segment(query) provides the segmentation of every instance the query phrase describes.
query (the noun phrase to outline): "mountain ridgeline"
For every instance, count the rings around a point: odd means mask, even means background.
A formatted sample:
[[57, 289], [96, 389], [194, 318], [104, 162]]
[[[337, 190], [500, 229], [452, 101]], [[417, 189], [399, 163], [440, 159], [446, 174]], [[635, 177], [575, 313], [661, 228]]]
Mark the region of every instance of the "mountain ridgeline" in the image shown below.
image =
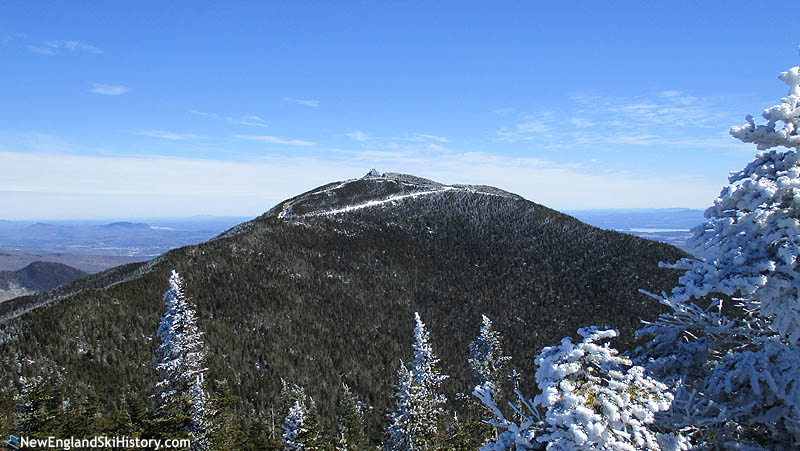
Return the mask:
[[[125, 397], [147, 398], [157, 380], [153, 367], [158, 340], [156, 332], [164, 306], [162, 298], [172, 268], [184, 277], [186, 294], [194, 301], [208, 350], [209, 378], [228, 381], [239, 401], [236, 412], [280, 429], [282, 379], [303, 386], [316, 401], [324, 426], [333, 424], [344, 381], [369, 408], [369, 432], [374, 441], [379, 439], [392, 404], [392, 393], [400, 360], [410, 361], [414, 312], [418, 310], [428, 326], [444, 372], [451, 375], [443, 387], [452, 401], [457, 393], [470, 393], [474, 382], [468, 368], [468, 344], [477, 334], [482, 313], [490, 317], [503, 337], [514, 366], [529, 376], [533, 373], [532, 355], [588, 324], [618, 328], [622, 335], [616, 347], [630, 348], [641, 319], [654, 319], [661, 309], [655, 301], [637, 292], [638, 288], [656, 292], [675, 286], [679, 272], [657, 267], [658, 261], [673, 261], [687, 254], [671, 246], [589, 226], [578, 220], [494, 187], [444, 184], [401, 174], [385, 174], [326, 185], [280, 203], [262, 216], [242, 224], [205, 243], [172, 250], [147, 263], [133, 263], [82, 279], [47, 293], [20, 298], [0, 304], [0, 381], [9, 386], [26, 377], [58, 374], [75, 391], [92, 387], [110, 410]], [[523, 387], [533, 386], [532, 381], [523, 379]]]

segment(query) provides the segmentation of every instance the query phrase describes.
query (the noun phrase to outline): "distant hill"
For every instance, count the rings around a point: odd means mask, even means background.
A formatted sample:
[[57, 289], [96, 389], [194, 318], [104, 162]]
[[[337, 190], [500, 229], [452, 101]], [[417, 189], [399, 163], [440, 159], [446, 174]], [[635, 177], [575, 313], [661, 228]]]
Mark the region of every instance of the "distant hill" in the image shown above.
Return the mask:
[[533, 356], [545, 345], [553, 345], [587, 324], [620, 328], [619, 348], [631, 348], [641, 319], [652, 320], [662, 310], [658, 303], [637, 292], [639, 288], [657, 292], [675, 286], [679, 272], [658, 267], [658, 261], [673, 261], [687, 254], [668, 245], [593, 227], [576, 219], [497, 188], [483, 186], [449, 185], [402, 174], [385, 174], [327, 184], [282, 202], [259, 217], [239, 225], [206, 243], [174, 249], [150, 261], [113, 268], [41, 294], [24, 297], [0, 304], [0, 382], [10, 385], [21, 376], [58, 372], [73, 390], [95, 390], [109, 409], [127, 394], [146, 401], [157, 379], [152, 367], [158, 342], [156, 331], [164, 309], [163, 294], [172, 268], [184, 275], [186, 292], [196, 304], [199, 324], [209, 349], [209, 378], [228, 380], [239, 401], [239, 415], [264, 419], [280, 410], [281, 379], [304, 386], [317, 402], [324, 425], [332, 425], [343, 381], [370, 407], [370, 436], [379, 440], [391, 400], [400, 360], [410, 361], [414, 311], [419, 311], [429, 328], [434, 347], [449, 378], [443, 387], [452, 401], [457, 393], [470, 393], [472, 381], [468, 367], [468, 344], [478, 332], [481, 314], [487, 314], [504, 337], [515, 366], [528, 376], [521, 382], [527, 391], [532, 384]]
[[107, 255], [85, 254], [57, 253], [40, 253], [32, 254], [6, 249], [0, 249], [0, 271], [15, 271], [37, 261], [61, 263], [89, 273], [96, 273], [119, 265], [147, 260], [147, 257], [136, 257]]
[[50, 223], [46, 222], [31, 223], [11, 221], [0, 223], [0, 248], [11, 249], [20, 252], [35, 254], [91, 254], [95, 255], [136, 257], [139, 261], [156, 256], [173, 248], [205, 241], [248, 218], [231, 217], [209, 218], [155, 219], [153, 224], [141, 222], [121, 221], [104, 224], [69, 222]]
[[65, 283], [87, 276], [88, 273], [60, 263], [36, 261], [17, 271], [0, 271], [0, 301], [55, 288]]

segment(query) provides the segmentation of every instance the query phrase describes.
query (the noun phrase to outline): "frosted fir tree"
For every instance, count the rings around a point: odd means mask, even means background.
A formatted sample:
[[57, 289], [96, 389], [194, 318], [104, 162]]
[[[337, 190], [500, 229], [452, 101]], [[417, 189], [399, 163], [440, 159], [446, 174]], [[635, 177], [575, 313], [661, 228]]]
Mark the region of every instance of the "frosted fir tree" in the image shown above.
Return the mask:
[[314, 401], [312, 397], [306, 394], [303, 388], [295, 384], [289, 384], [282, 380], [284, 402], [288, 404], [288, 411], [283, 428], [284, 432], [282, 438], [285, 450], [322, 450], [322, 435]]
[[433, 351], [429, 336], [418, 312], [414, 312], [416, 325], [414, 331], [415, 341], [413, 345], [414, 359], [407, 369], [402, 362], [400, 367], [396, 409], [390, 416], [391, 422], [388, 432], [388, 439], [384, 446], [388, 450], [426, 450], [434, 448], [447, 399], [440, 391], [441, 384], [448, 376], [441, 373], [438, 367], [439, 360]]
[[785, 149], [760, 152], [743, 170], [730, 174], [729, 183], [705, 214], [707, 221], [694, 229], [690, 244], [694, 246], [696, 258], [683, 259], [668, 267], [687, 270], [670, 294], [652, 295], [672, 310], [638, 332], [651, 338], [641, 361], [671, 386], [677, 396], [673, 408], [661, 424], [687, 432], [701, 445], [711, 447], [751, 446], [769, 448], [788, 448], [800, 446], [800, 387], [797, 382], [800, 366], [800, 272], [797, 265], [800, 252], [800, 140], [800, 68], [793, 67], [778, 77], [789, 85], [789, 95], [762, 113], [767, 124], [757, 125], [751, 116], [747, 116], [745, 125], [731, 128], [731, 135], [762, 150], [780, 147]]
[[213, 415], [203, 384], [203, 373], [198, 373], [195, 377], [195, 381], [191, 388], [191, 413], [189, 430], [192, 441], [192, 451], [206, 451], [210, 449], [209, 433], [211, 428], [210, 419]]
[[194, 311], [184, 293], [182, 279], [174, 269], [169, 280], [170, 287], [163, 296], [167, 307], [158, 330], [158, 335], [162, 342], [158, 350], [160, 357], [155, 367], [161, 378], [156, 385], [157, 411], [163, 416], [187, 416], [190, 423], [188, 427], [193, 438], [192, 449], [205, 449], [205, 429], [208, 425], [206, 417], [210, 414], [202, 384], [203, 379], [205, 354], [202, 335], [196, 324], [197, 319]]
[[576, 345], [567, 336], [559, 346], [544, 348], [535, 360], [537, 366], [536, 381], [541, 393], [532, 400], [516, 393], [524, 410], [510, 404], [521, 420], [510, 421], [493, 400], [491, 382], [475, 387], [474, 395], [496, 414], [490, 423], [501, 431], [497, 440], [484, 446], [483, 451], [548, 449], [553, 450], [671, 450], [688, 449], [688, 443], [677, 435], [660, 434], [654, 428], [655, 413], [669, 409], [672, 398], [665, 385], [645, 375], [643, 367], [634, 366], [607, 343], [599, 343], [617, 336], [617, 332], [590, 327], [577, 331], [584, 339]]
[[495, 395], [497, 397], [501, 382], [504, 378], [510, 364], [511, 357], [504, 355], [501, 342], [501, 337], [499, 333], [493, 329], [491, 320], [486, 315], [482, 315], [482, 323], [479, 334], [469, 345], [471, 357], [469, 361], [471, 367], [479, 385], [490, 382], [494, 388]]
[[413, 432], [411, 422], [412, 407], [411, 402], [411, 394], [413, 383], [413, 377], [411, 372], [401, 360], [398, 372], [398, 378], [397, 391], [395, 395], [396, 401], [396, 406], [394, 411], [389, 415], [390, 419], [390, 423], [387, 434], [387, 439], [383, 447], [388, 451], [401, 451], [414, 449], [411, 440]]
[[308, 437], [310, 431], [306, 426], [306, 419], [307, 415], [306, 408], [300, 399], [296, 399], [294, 403], [290, 409], [283, 426], [284, 432], [282, 436], [285, 450], [292, 451], [298, 451], [307, 449], [304, 444]]

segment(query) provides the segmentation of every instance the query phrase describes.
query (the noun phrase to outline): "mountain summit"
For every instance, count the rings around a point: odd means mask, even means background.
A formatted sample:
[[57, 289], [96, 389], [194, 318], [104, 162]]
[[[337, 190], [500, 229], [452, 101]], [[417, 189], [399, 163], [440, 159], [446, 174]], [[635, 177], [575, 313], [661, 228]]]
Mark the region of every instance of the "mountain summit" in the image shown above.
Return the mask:
[[[444, 371], [452, 376], [442, 387], [448, 394], [469, 393], [473, 383], [467, 364], [469, 341], [476, 335], [484, 313], [504, 336], [515, 367], [532, 374], [531, 356], [588, 323], [619, 328], [621, 346], [630, 345], [641, 319], [654, 319], [661, 308], [637, 289], [659, 292], [675, 285], [678, 272], [657, 267], [658, 261], [672, 261], [686, 255], [671, 246], [589, 226], [571, 217], [494, 187], [444, 184], [410, 175], [388, 173], [330, 183], [286, 200], [255, 219], [242, 224], [205, 243], [172, 250], [147, 263], [122, 266], [78, 281], [48, 293], [0, 303], [0, 380], [10, 383], [22, 375], [59, 373], [76, 389], [91, 387], [110, 403], [128, 393], [145, 398], [156, 382], [152, 365], [157, 345], [156, 332], [164, 307], [162, 296], [173, 268], [183, 275], [187, 295], [194, 301], [208, 351], [209, 374], [215, 379], [227, 379], [240, 400], [239, 411], [264, 418], [272, 408], [279, 409], [282, 379], [301, 385], [315, 398], [323, 424], [333, 422], [343, 381], [376, 412], [371, 421], [379, 421], [391, 406], [391, 397], [400, 359], [408, 361], [415, 311], [428, 325]], [[369, 426], [373, 438], [379, 437], [382, 423]]]

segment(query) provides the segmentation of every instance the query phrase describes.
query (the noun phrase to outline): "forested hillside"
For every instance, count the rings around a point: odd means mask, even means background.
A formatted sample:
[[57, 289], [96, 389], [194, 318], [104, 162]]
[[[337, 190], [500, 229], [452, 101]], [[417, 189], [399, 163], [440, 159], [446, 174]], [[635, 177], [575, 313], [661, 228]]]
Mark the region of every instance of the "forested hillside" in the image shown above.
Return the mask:
[[14, 271], [0, 271], [0, 301], [23, 295], [52, 289], [65, 283], [84, 277], [89, 274], [85, 272], [61, 263], [36, 261], [21, 269]]

